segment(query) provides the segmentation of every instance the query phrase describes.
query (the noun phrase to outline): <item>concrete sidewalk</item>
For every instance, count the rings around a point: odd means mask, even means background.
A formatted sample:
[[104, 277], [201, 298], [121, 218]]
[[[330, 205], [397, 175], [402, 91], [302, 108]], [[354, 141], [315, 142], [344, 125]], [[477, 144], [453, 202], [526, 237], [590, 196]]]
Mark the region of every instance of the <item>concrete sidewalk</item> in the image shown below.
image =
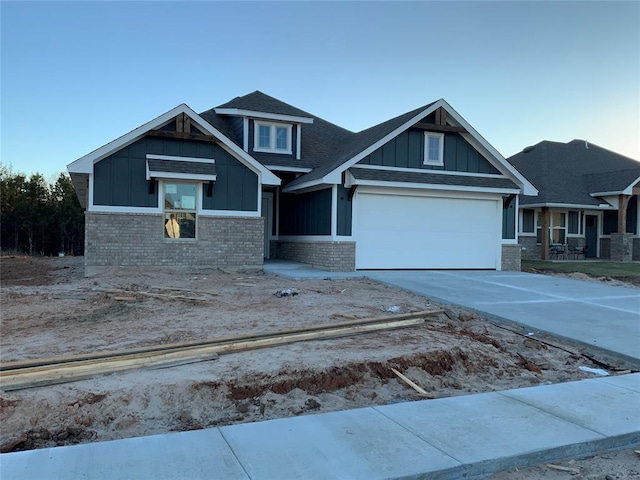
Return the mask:
[[3, 479], [27, 480], [48, 479], [230, 479], [276, 480], [299, 479], [387, 479], [412, 478], [431, 479], [480, 478], [501, 470], [569, 457], [577, 457], [605, 449], [628, 447], [640, 443], [640, 373], [622, 376], [596, 378], [582, 381], [473, 395], [395, 404], [386, 406], [282, 419], [203, 430], [6, 454], [0, 455], [0, 474]]
[[517, 272], [485, 271], [441, 271], [407, 270], [343, 272], [329, 272], [290, 262], [265, 262], [265, 271], [285, 277], [298, 279], [311, 278], [360, 278], [365, 277], [427, 297], [437, 302], [457, 305], [472, 309], [492, 319], [504, 322], [514, 322], [525, 326], [534, 333], [544, 332], [602, 350], [605, 354], [624, 360], [626, 367], [640, 368], [640, 290], [550, 276]]

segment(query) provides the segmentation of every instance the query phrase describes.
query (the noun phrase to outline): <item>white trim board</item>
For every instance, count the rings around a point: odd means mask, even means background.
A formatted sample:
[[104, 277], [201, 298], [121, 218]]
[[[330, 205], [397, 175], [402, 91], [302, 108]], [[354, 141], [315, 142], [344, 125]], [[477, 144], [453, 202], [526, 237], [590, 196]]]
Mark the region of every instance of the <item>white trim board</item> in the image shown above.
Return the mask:
[[487, 178], [503, 179], [508, 177], [502, 174], [495, 174], [479, 173], [455, 171], [428, 169], [421, 169], [402, 167], [388, 167], [380, 165], [375, 165], [357, 164], [350, 167], [353, 168], [388, 171], [392, 171], [412, 173], [435, 174], [446, 175], [450, 175]]
[[310, 117], [306, 117], [280, 114], [242, 109], [232, 108], [214, 108], [215, 114], [224, 115], [240, 116], [258, 119], [263, 119], [299, 123], [303, 123], [312, 124], [314, 120]]

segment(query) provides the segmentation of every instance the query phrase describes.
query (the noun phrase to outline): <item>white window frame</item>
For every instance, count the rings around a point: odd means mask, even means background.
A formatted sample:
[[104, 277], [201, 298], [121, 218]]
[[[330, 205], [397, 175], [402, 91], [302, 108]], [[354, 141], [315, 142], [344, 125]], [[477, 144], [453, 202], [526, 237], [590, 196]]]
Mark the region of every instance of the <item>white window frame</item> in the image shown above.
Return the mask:
[[[424, 132], [424, 165], [437, 166], [444, 166], [444, 133]], [[432, 138], [436, 138], [439, 143], [439, 152], [438, 160], [429, 160], [429, 140]]]
[[[161, 182], [161, 188], [162, 194], [160, 199], [163, 216], [163, 240], [171, 242], [194, 242], [198, 240], [199, 228], [199, 218], [201, 210], [202, 183], [196, 181], [176, 180], [170, 179], [172, 180], [165, 180]], [[195, 217], [195, 236], [192, 238], [168, 238], [164, 235], [165, 229], [165, 216], [172, 213], [193, 213]], [[167, 188], [167, 184], [178, 184], [195, 185], [196, 189], [196, 195], [194, 209], [186, 209], [182, 208], [178, 209], [167, 208], [165, 205], [165, 197]]]
[[[254, 146], [253, 150], [257, 152], [292, 154], [292, 124], [277, 123], [258, 121], [254, 121]], [[259, 147], [259, 133], [261, 125], [263, 127], [269, 127], [270, 131], [270, 147]], [[285, 128], [287, 132], [287, 143], [286, 148], [277, 148], [276, 144], [277, 140], [276, 136], [278, 128]]]

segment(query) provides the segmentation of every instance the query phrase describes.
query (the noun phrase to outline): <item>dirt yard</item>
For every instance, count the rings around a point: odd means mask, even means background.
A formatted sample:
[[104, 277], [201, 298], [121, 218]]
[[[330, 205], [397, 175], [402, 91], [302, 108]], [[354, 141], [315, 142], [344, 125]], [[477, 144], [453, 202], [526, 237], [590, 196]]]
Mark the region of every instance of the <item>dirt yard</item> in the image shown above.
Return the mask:
[[[168, 368], [145, 369], [94, 377], [88, 380], [0, 393], [0, 449], [4, 452], [140, 436], [422, 399], [390, 370], [397, 369], [437, 398], [589, 378], [594, 375], [580, 370], [578, 366], [601, 367], [554, 339], [546, 339], [561, 349], [491, 323], [467, 311], [448, 307], [448, 313], [431, 316], [424, 325], [336, 339], [311, 341], [264, 349], [220, 355], [218, 359]], [[287, 328], [386, 315], [389, 311], [412, 312], [439, 307], [425, 298], [362, 279], [293, 281], [254, 271], [230, 272], [196, 269], [178, 272], [118, 267], [92, 278], [83, 278], [83, 258], [52, 258], [4, 257], [0, 259], [2, 322], [0, 360], [5, 362], [129, 348], [279, 330]], [[170, 297], [197, 291], [216, 294], [199, 296], [207, 302], [189, 302]], [[298, 295], [279, 298], [273, 294], [286, 288], [297, 289]], [[163, 292], [167, 297], [137, 297], [134, 292]], [[129, 293], [106, 293], [119, 288]]]

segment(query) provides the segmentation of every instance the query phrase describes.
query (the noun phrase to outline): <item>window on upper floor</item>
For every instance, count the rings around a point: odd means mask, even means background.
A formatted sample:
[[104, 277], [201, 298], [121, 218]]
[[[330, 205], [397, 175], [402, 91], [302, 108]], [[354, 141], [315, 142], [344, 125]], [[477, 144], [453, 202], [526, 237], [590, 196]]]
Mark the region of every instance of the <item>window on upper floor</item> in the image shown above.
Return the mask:
[[443, 155], [444, 145], [444, 134], [440, 133], [425, 132], [424, 164], [427, 165], [440, 166], [444, 165]]
[[255, 122], [254, 137], [254, 151], [267, 152], [288, 154], [292, 154], [292, 125], [288, 124]]

